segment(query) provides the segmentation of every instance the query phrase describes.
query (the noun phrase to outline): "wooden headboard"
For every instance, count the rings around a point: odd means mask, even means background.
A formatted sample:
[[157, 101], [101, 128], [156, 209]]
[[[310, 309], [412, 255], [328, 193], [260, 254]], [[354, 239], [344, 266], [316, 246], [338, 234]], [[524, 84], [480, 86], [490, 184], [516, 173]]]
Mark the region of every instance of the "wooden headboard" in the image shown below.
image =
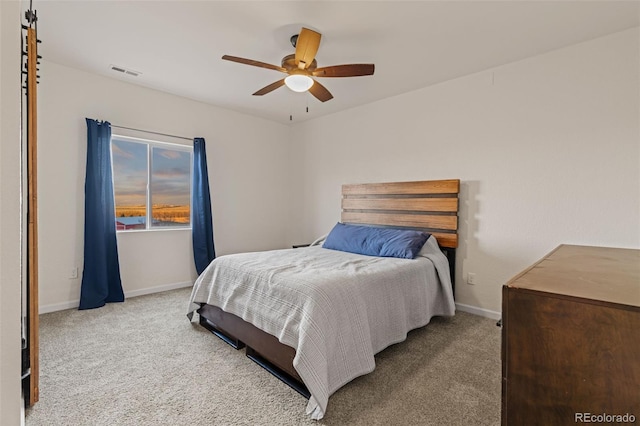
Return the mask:
[[436, 237], [441, 247], [448, 248], [456, 248], [458, 244], [457, 228], [458, 200], [460, 181], [456, 179], [446, 180], [357, 184], [342, 185], [342, 212], [341, 219], [342, 223], [380, 225], [396, 227], [420, 229], [430, 233]]
[[384, 183], [348, 184], [342, 186], [342, 206], [341, 223], [364, 224], [417, 229], [428, 232], [436, 237], [449, 262], [451, 281], [455, 291], [455, 272], [456, 250], [458, 243], [458, 212], [459, 202], [458, 198], [460, 182], [457, 178], [449, 180], [419, 181]]

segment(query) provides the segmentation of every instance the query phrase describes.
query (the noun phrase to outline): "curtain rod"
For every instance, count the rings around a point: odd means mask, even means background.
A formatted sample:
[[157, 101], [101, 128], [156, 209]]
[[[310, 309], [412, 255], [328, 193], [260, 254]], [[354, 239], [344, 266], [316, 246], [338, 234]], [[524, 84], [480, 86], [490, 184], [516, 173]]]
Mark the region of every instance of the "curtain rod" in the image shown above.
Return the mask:
[[136, 131], [165, 136], [181, 139], [192, 141], [193, 141], [193, 138], [191, 138], [162, 133], [133, 128], [115, 125], [111, 123], [111, 127]]

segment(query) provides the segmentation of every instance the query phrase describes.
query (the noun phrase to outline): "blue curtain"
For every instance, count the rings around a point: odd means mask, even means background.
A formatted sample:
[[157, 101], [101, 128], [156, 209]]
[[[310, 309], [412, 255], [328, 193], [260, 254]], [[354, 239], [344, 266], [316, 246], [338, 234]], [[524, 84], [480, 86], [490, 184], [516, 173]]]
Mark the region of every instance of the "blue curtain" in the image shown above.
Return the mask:
[[204, 138], [194, 138], [193, 159], [192, 202], [192, 234], [194, 258], [197, 273], [201, 274], [215, 257], [215, 250], [214, 246], [212, 217], [205, 144]]
[[103, 306], [109, 302], [124, 302], [124, 297], [120, 275], [116, 237], [114, 197], [111, 158], [111, 125], [107, 122], [100, 122], [87, 118], [87, 155], [85, 189], [84, 259], [80, 301], [79, 309], [91, 309]]

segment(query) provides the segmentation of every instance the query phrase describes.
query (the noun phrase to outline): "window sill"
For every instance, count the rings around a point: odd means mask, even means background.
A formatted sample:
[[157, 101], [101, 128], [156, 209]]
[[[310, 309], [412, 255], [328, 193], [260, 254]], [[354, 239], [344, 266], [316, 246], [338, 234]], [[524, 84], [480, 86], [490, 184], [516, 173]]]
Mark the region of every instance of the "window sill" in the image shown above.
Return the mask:
[[116, 234], [127, 234], [155, 232], [179, 231], [190, 231], [193, 229], [190, 227], [163, 227], [165, 228], [145, 229], [120, 230], [116, 230]]

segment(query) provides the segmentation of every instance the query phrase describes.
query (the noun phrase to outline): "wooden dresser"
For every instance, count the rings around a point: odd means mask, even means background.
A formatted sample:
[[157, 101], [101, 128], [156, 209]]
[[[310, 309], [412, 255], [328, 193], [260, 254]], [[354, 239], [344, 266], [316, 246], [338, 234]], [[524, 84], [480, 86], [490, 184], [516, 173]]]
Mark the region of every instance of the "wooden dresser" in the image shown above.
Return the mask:
[[503, 286], [502, 373], [502, 425], [564, 425], [580, 423], [588, 417], [603, 416], [601, 420], [614, 419], [605, 415], [635, 415], [635, 421], [640, 424], [640, 250], [581, 246], [562, 245]]

